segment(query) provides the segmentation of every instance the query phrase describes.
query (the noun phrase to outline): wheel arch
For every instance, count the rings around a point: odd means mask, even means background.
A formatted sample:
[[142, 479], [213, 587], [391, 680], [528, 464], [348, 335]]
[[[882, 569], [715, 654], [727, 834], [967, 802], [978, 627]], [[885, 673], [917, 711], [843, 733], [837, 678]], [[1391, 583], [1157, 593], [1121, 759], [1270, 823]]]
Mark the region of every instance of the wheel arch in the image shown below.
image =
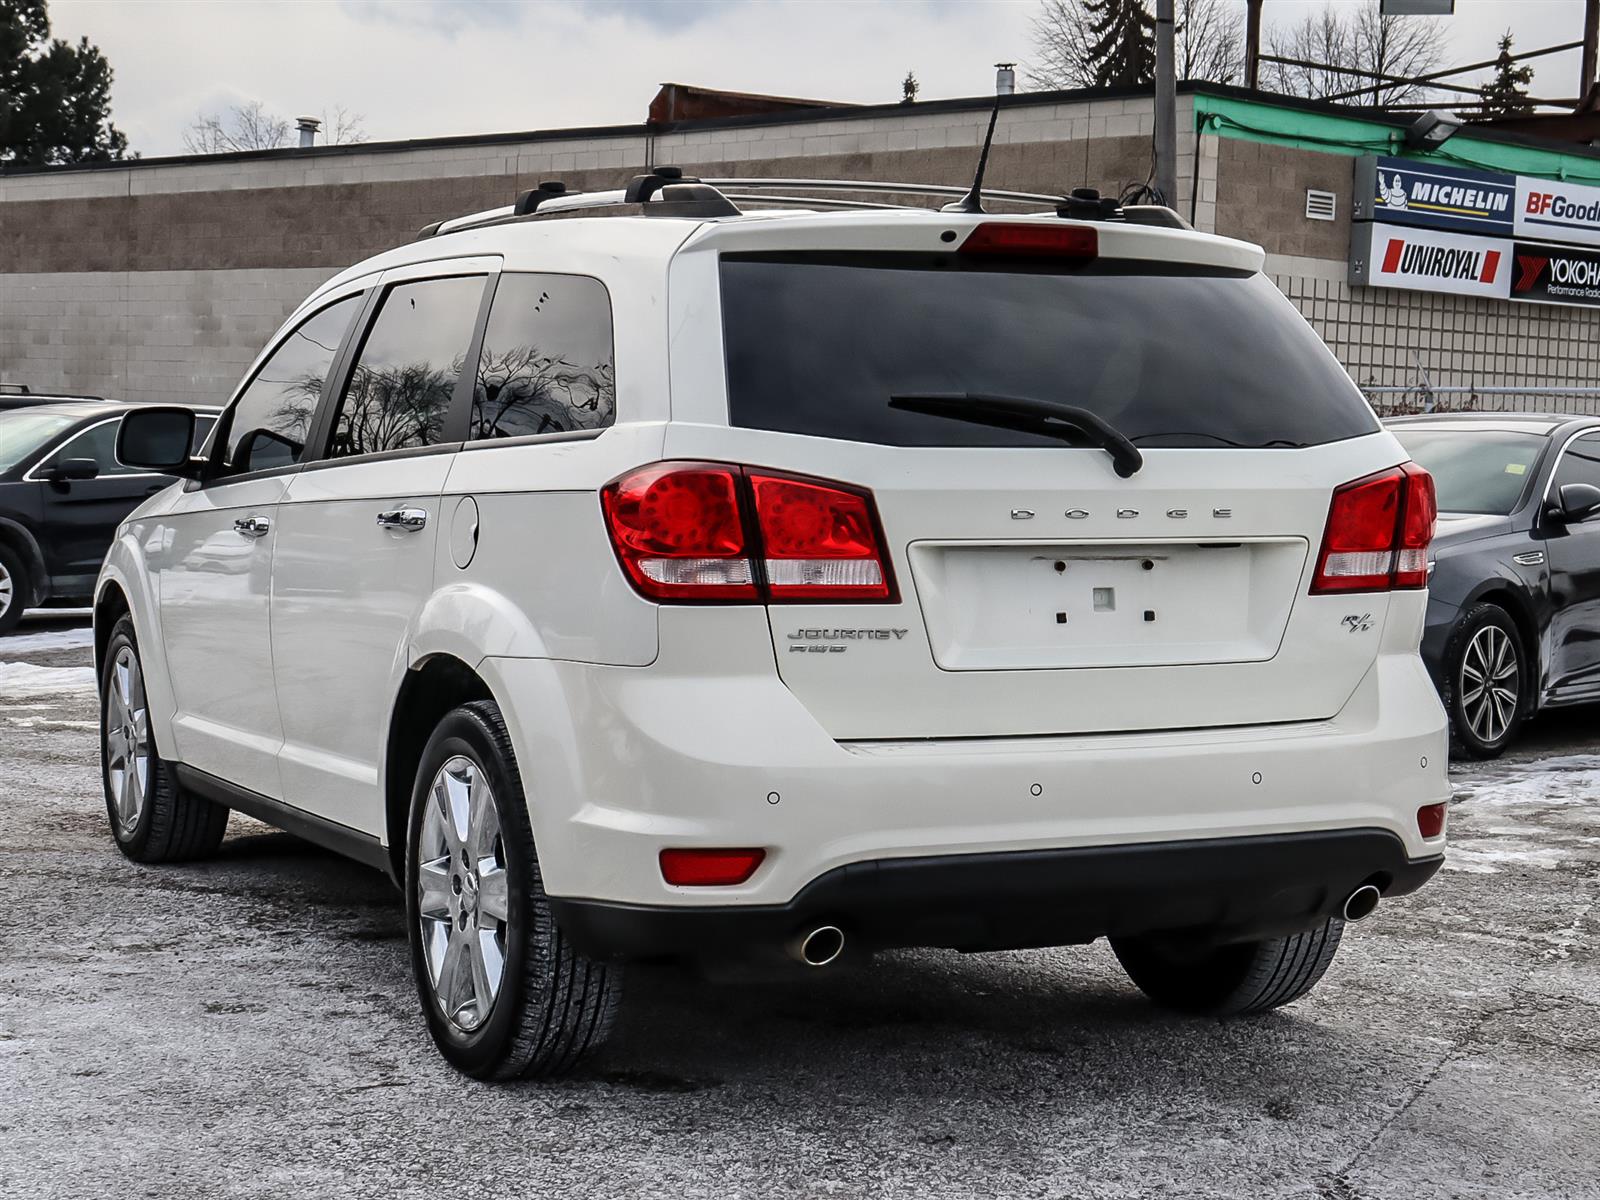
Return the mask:
[[24, 607], [33, 607], [49, 597], [49, 577], [42, 551], [36, 539], [27, 527], [12, 519], [0, 518], [0, 544], [4, 544], [20, 556], [28, 573], [31, 592]]
[[464, 659], [440, 651], [414, 662], [404, 675], [390, 717], [384, 756], [385, 829], [391, 875], [397, 882], [405, 879], [405, 860], [410, 802], [416, 773], [425, 745], [440, 720], [452, 709], [475, 700], [496, 700], [488, 683]]

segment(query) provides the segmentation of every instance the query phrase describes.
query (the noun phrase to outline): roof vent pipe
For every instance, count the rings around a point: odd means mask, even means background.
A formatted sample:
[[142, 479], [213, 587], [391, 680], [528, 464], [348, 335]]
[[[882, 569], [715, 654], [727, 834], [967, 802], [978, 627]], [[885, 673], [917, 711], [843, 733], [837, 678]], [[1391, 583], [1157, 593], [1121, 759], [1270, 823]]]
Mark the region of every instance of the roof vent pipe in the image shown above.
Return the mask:
[[296, 119], [296, 126], [299, 132], [299, 148], [309, 148], [313, 146], [316, 135], [322, 123], [319, 118], [308, 116], [301, 116]]
[[1015, 63], [1011, 62], [996, 63], [996, 95], [1011, 95], [1015, 93], [1016, 89]]

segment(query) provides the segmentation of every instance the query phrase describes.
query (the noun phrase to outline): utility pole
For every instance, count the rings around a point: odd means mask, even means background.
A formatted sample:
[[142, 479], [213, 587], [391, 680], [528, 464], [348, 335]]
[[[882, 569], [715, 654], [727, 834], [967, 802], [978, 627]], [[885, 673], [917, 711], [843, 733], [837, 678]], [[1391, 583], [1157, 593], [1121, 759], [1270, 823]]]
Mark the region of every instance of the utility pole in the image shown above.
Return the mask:
[[1600, 27], [1600, 0], [1586, 0], [1586, 12], [1583, 43], [1580, 89], [1578, 93], [1580, 100], [1586, 97], [1600, 75]]
[[1245, 75], [1245, 86], [1253, 91], [1259, 89], [1259, 72], [1261, 21], [1263, 0], [1247, 0], [1246, 28]]
[[1170, 206], [1176, 205], [1176, 77], [1174, 34], [1174, 0], [1156, 0], [1156, 63], [1154, 129], [1155, 155], [1155, 187], [1160, 192], [1163, 204]]

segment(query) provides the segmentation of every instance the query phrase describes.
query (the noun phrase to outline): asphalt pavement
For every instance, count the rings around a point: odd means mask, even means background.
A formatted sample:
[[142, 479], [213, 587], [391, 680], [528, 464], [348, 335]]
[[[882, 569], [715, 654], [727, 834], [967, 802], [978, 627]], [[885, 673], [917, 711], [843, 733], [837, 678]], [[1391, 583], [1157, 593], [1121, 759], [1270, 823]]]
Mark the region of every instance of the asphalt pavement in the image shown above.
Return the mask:
[[0, 1197], [653, 1197], [776, 1200], [786, 1197], [1308, 1198], [1338, 1200], [1600, 1196], [1600, 712], [1539, 721], [1518, 752], [1493, 765], [1456, 765], [1450, 865], [1425, 889], [1352, 928], [1324, 983], [1299, 1004], [1254, 1020], [1221, 1022], [1162, 1015], [1131, 988], [1106, 946], [986, 955], [907, 951], [861, 969], [734, 986], [659, 967], [630, 974], [619, 1037], [589, 1070], [563, 1082], [486, 1087], [452, 1073], [429, 1045], [409, 975], [401, 898], [383, 877], [236, 815], [220, 854], [207, 864], [146, 868], [125, 861], [110, 841], [98, 777], [93, 684], [86, 621], [30, 618], [0, 650]]

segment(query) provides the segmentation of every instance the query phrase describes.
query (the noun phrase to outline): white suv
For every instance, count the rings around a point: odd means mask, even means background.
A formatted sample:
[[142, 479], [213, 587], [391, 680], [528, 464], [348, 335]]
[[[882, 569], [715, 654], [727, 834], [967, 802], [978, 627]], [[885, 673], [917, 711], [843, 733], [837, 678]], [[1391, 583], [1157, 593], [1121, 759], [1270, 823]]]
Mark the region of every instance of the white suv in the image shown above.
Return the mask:
[[618, 194], [566, 195], [548, 184], [507, 209], [458, 220], [336, 276], [298, 308], [248, 372], [203, 456], [188, 460], [189, 412], [146, 408], [123, 422], [124, 462], [186, 475], [123, 524], [99, 581], [95, 611], [108, 813], [118, 845], [139, 862], [187, 859], [216, 849], [233, 808], [388, 871], [404, 886], [416, 979], [432, 1035], [451, 1063], [480, 1078], [562, 1071], [604, 1039], [628, 959], [848, 961], [886, 947], [1018, 948], [1110, 940], [1134, 982], [1160, 1004], [1214, 1015], [1257, 1011], [1298, 998], [1322, 976], [1346, 921], [1423, 884], [1443, 861], [1446, 719], [1418, 655], [1434, 511], [1432, 487], [1262, 268], [1259, 248], [1190, 231], [1170, 212], [1085, 203], [1023, 216], [877, 207], [739, 212], [724, 191], [660, 170]]

